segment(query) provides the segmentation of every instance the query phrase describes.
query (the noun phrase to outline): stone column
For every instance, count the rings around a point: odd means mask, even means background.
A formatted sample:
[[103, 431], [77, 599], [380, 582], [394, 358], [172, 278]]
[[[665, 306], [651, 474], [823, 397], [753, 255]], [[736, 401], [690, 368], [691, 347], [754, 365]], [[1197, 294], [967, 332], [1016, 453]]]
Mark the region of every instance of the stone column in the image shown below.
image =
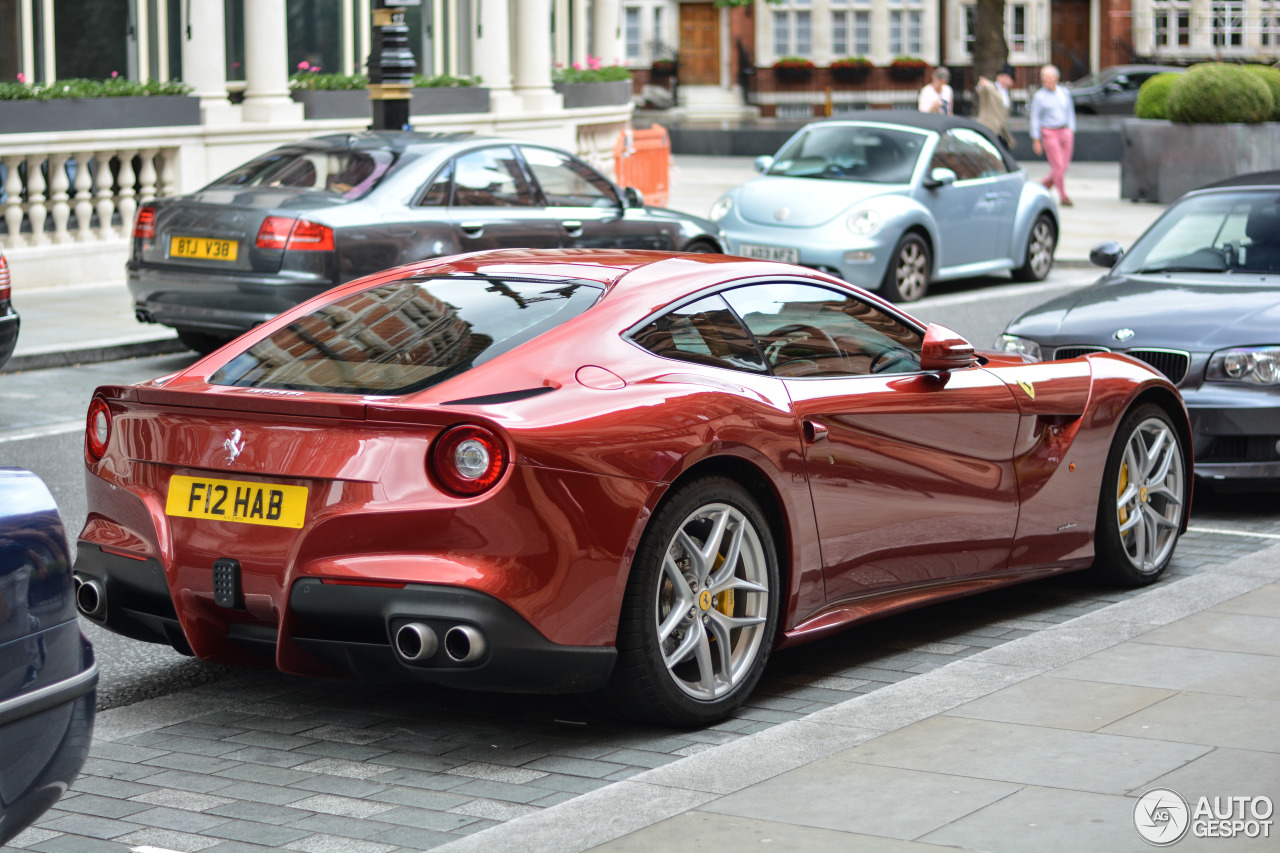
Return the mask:
[[563, 99], [552, 88], [552, 56], [550, 31], [551, 17], [551, 0], [519, 0], [511, 4], [513, 29], [518, 35], [515, 53], [514, 72], [514, 91], [522, 100], [524, 108], [532, 113], [563, 109]]
[[247, 121], [301, 121], [303, 117], [303, 106], [290, 100], [288, 88], [286, 5], [284, 0], [253, 0], [245, 5], [245, 50], [246, 86], [242, 117]]
[[199, 97], [203, 124], [224, 124], [234, 121], [238, 111], [228, 100], [226, 73], [224, 0], [204, 0], [198, 3], [184, 4], [187, 16], [183, 23], [182, 46], [183, 79], [194, 87], [193, 95]]
[[623, 63], [625, 50], [620, 22], [620, 0], [593, 0], [592, 13], [592, 52], [605, 66]]
[[497, 114], [515, 112], [522, 104], [512, 90], [512, 45], [511, 41], [512, 5], [508, 0], [485, 0], [480, 6], [480, 15], [473, 33], [473, 74], [482, 78], [482, 85], [490, 90], [491, 112]]

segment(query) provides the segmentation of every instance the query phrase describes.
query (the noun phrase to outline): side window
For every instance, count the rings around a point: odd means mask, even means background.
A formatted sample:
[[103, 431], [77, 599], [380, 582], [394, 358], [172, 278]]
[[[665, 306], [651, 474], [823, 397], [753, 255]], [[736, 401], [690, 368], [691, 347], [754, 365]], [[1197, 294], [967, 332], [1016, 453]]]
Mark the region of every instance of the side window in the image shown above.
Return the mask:
[[772, 283], [736, 288], [723, 293], [724, 298], [745, 323], [765, 353], [766, 361], [775, 374], [784, 377], [828, 377], [911, 372], [918, 371], [922, 337], [917, 331], [884, 312], [848, 294], [821, 286], [793, 283]]
[[534, 206], [535, 202], [532, 191], [513, 149], [505, 146], [472, 152], [458, 157], [455, 162], [453, 204], [457, 206], [523, 207]]
[[616, 193], [605, 179], [583, 163], [560, 153], [546, 149], [522, 146], [521, 151], [544, 195], [547, 205], [553, 207], [617, 207], [619, 203]]
[[1008, 173], [1002, 155], [985, 137], [974, 131], [962, 128], [956, 128], [944, 134], [935, 150], [930, 168], [947, 168], [955, 172], [959, 181], [970, 180], [996, 176]]
[[453, 172], [453, 164], [449, 163], [431, 180], [417, 206], [448, 206], [450, 197], [450, 190]]
[[752, 339], [719, 295], [705, 298], [669, 312], [633, 333], [632, 340], [644, 349], [662, 357], [732, 369], [764, 372], [764, 366]]

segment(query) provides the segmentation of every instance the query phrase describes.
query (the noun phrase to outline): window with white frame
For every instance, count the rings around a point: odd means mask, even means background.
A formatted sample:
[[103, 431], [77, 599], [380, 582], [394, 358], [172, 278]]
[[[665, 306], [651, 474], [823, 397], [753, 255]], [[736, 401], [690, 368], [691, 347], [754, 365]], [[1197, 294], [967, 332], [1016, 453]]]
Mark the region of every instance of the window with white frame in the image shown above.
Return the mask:
[[[1026, 4], [1007, 3], [1005, 9], [1005, 38], [1010, 53], [1025, 53], [1029, 50], [1028, 29], [1028, 8]], [[976, 5], [967, 5], [963, 7], [964, 17], [964, 49], [972, 57], [976, 35]]]
[[652, 23], [653, 23], [652, 34], [652, 48], [655, 54], [654, 59], [664, 58], [658, 55], [665, 43], [663, 26], [664, 22], [664, 10], [660, 5], [653, 8]]
[[624, 11], [625, 54], [628, 60], [639, 60], [641, 56], [642, 37], [641, 32], [641, 8], [634, 6], [627, 6]]
[[1240, 0], [1215, 0], [1211, 5], [1211, 42], [1214, 47], [1242, 47], [1244, 40], [1244, 3]]
[[799, 56], [806, 57], [812, 55], [812, 0], [783, 0], [777, 4], [773, 13], [773, 42], [774, 54], [779, 57], [788, 56]]
[[1191, 42], [1191, 15], [1189, 2], [1171, 2], [1171, 0], [1154, 0], [1151, 5], [1153, 18], [1152, 27], [1154, 45], [1158, 48], [1189, 47]]
[[871, 52], [870, 0], [831, 0], [831, 23], [832, 55], [836, 58], [847, 56], [866, 56]]
[[918, 56], [923, 53], [923, 0], [889, 0], [889, 52], [895, 56]]
[[1273, 47], [1280, 46], [1280, 0], [1260, 0], [1259, 6], [1260, 16], [1260, 45], [1266, 47]]

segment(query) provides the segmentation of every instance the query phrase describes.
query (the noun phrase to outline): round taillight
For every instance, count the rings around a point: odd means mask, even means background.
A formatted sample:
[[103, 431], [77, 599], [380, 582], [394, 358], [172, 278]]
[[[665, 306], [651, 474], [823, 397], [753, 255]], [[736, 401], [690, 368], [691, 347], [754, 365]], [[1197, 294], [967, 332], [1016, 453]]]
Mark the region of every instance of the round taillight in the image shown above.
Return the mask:
[[111, 414], [107, 404], [100, 396], [92, 401], [88, 411], [86, 435], [86, 443], [89, 454], [95, 461], [101, 458], [105, 452], [110, 437], [111, 427]]
[[449, 428], [438, 437], [430, 452], [430, 469], [440, 484], [453, 493], [465, 496], [477, 495], [494, 486], [502, 476], [507, 464], [507, 455], [504, 445], [496, 434], [483, 427], [472, 425]]

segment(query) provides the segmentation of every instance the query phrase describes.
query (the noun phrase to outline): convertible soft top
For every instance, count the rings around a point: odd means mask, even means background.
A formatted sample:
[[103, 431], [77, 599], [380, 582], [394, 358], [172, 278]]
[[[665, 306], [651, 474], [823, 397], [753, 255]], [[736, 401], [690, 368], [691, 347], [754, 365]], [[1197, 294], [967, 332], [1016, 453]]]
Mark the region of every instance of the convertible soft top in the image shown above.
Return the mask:
[[837, 117], [827, 118], [815, 123], [826, 123], [861, 122], [894, 125], [942, 133], [954, 128], [965, 128], [979, 133], [991, 142], [1002, 154], [1009, 169], [1015, 170], [1019, 167], [1016, 161], [990, 129], [974, 120], [966, 117], [933, 113], [923, 113], [910, 108], [900, 110], [862, 110], [843, 113]]

